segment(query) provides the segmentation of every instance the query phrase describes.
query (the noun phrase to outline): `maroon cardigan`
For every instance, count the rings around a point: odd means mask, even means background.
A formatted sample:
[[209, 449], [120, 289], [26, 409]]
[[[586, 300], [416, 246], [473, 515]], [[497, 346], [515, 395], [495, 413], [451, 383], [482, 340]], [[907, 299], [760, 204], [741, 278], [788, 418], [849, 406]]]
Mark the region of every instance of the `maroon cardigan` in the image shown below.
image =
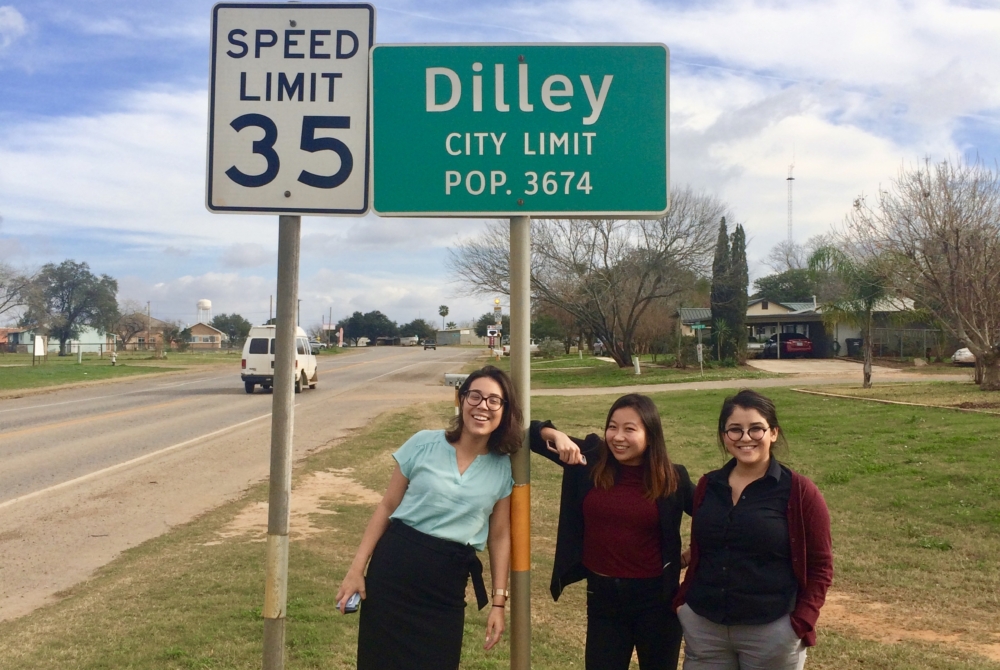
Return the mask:
[[[792, 487], [788, 505], [787, 514], [792, 566], [798, 586], [796, 605], [790, 616], [791, 626], [808, 647], [816, 644], [815, 626], [833, 576], [832, 546], [829, 513], [822, 495], [814, 483], [807, 478], [792, 471]], [[699, 561], [699, 548], [692, 534], [691, 543], [691, 558], [683, 581], [673, 602], [675, 610], [684, 604], [687, 592], [697, 572]], [[706, 493], [708, 479], [702, 475], [695, 491], [692, 516], [696, 515]]]

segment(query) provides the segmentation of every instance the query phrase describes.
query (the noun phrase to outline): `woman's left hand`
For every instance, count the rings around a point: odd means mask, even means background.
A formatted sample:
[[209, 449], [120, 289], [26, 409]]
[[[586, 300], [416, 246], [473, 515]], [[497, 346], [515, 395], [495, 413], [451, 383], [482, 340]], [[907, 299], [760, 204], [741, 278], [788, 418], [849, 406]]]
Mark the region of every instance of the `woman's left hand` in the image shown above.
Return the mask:
[[491, 611], [488, 617], [486, 629], [486, 640], [484, 646], [485, 651], [493, 648], [499, 641], [505, 628], [505, 608], [499, 607], [493, 607], [491, 604]]

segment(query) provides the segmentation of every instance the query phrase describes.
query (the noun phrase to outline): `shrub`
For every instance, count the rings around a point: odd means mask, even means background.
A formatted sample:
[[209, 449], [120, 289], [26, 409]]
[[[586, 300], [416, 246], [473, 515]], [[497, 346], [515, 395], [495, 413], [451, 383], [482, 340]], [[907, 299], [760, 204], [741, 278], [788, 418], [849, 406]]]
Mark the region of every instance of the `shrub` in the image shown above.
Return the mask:
[[546, 338], [539, 345], [539, 352], [542, 357], [548, 359], [553, 359], [565, 354], [566, 350], [564, 343], [560, 341]]

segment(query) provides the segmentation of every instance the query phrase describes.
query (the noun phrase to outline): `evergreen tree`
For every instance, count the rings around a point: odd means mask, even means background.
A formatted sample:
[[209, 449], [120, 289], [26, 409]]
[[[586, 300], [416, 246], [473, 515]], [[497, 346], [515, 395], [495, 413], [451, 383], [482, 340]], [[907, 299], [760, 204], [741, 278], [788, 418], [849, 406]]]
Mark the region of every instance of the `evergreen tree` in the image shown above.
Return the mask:
[[726, 220], [723, 216], [720, 221], [716, 247], [713, 262], [713, 272], [710, 299], [712, 330], [712, 349], [717, 352], [717, 356], [723, 357], [721, 345], [719, 341], [720, 337], [724, 339], [727, 335], [722, 333], [725, 329], [716, 328], [715, 324], [729, 321], [728, 314], [732, 299], [730, 276], [730, 244]]
[[732, 292], [732, 300], [730, 325], [734, 356], [740, 364], [744, 364], [746, 360], [747, 338], [746, 317], [748, 298], [748, 266], [746, 256], [746, 242], [745, 233], [742, 225], [737, 224], [731, 238], [730, 253], [730, 288]]

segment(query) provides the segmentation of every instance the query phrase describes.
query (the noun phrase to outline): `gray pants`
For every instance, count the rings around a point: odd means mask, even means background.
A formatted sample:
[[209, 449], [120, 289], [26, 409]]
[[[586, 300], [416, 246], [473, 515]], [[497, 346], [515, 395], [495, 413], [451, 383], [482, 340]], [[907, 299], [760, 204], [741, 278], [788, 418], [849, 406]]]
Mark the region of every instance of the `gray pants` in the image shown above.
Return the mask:
[[677, 612], [683, 631], [685, 645], [683, 670], [803, 670], [806, 657], [806, 647], [793, 630], [787, 614], [771, 623], [760, 625], [740, 625], [728, 626], [717, 624], [697, 614], [686, 603]]

